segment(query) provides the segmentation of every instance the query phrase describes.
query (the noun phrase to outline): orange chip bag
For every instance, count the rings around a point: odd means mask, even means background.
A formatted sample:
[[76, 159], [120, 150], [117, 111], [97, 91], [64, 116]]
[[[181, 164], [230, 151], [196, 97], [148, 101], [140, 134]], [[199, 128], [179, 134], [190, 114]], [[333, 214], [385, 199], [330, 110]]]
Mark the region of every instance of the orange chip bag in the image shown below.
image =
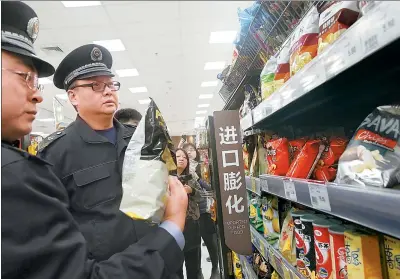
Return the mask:
[[306, 138], [301, 138], [299, 139], [293, 140], [289, 142], [291, 157], [291, 161], [295, 160], [303, 147], [307, 141]]
[[337, 138], [332, 138], [330, 142], [330, 147], [332, 150], [334, 157], [334, 161], [335, 163], [338, 162], [341, 156], [344, 152], [348, 143], [348, 140], [344, 138], [340, 137], [335, 137]]
[[306, 179], [310, 177], [312, 172], [314, 169], [316, 164], [325, 148], [325, 146], [321, 140], [308, 140], [304, 146], [301, 150], [297, 157], [291, 164], [286, 176], [296, 178], [301, 178]]
[[313, 178], [316, 180], [321, 181], [329, 182], [334, 180], [336, 177], [337, 170], [335, 168], [328, 166], [317, 166], [314, 172]]
[[289, 144], [287, 138], [279, 138], [277, 139], [273, 139], [269, 140], [266, 144], [267, 153], [268, 169], [268, 174], [284, 176], [288, 170], [290, 162], [289, 151]]
[[299, 71], [317, 55], [318, 44], [319, 22], [319, 14], [317, 8], [313, 6], [295, 30], [294, 33], [290, 51], [290, 67], [291, 77]]

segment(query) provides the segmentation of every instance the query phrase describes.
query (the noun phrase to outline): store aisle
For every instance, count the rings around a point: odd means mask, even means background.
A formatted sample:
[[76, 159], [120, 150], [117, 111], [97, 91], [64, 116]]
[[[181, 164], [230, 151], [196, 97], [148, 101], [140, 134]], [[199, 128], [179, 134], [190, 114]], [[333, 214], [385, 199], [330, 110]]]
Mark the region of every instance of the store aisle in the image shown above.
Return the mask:
[[[202, 251], [201, 252], [201, 263], [202, 271], [204, 279], [209, 279], [211, 275], [212, 266], [210, 262], [207, 262], [207, 257], [209, 257], [209, 254], [206, 246], [201, 246]], [[186, 279], [189, 279], [187, 278], [186, 277], [186, 271], [184, 267], [184, 275]], [[200, 242], [203, 243], [203, 240]]]

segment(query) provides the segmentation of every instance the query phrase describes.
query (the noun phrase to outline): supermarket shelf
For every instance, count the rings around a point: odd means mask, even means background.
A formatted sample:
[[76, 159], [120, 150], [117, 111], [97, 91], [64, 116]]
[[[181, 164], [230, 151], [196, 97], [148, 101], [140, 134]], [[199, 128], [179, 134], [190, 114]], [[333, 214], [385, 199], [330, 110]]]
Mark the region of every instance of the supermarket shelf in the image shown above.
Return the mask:
[[255, 273], [253, 269], [245, 257], [246, 256], [239, 255], [240, 263], [241, 263], [242, 271], [246, 279], [258, 279], [258, 277]]
[[253, 120], [252, 113], [249, 113], [243, 117], [240, 121], [240, 126], [242, 131], [244, 131], [248, 129], [254, 125]]
[[[328, 121], [323, 117], [315, 118], [315, 110], [321, 113], [325, 112], [332, 122], [343, 116], [338, 111], [347, 111], [347, 117], [358, 121], [357, 117], [364, 117], [376, 106], [382, 104], [382, 100], [389, 103], [397, 98], [398, 91], [394, 92], [393, 87], [396, 87], [394, 81], [398, 75], [393, 72], [399, 72], [399, 66], [391, 62], [391, 57], [396, 53], [400, 43], [400, 31], [398, 17], [400, 10], [400, 3], [396, 1], [383, 1], [366, 15], [361, 18], [334, 43], [321, 54], [316, 57], [268, 99], [259, 104], [252, 112], [255, 127], [264, 126], [279, 125], [289, 119], [293, 121], [300, 121], [299, 115], [305, 116], [306, 112], [312, 121]], [[364, 91], [374, 92], [379, 90], [380, 94], [369, 94], [367, 99]], [[377, 73], [376, 69], [385, 68], [386, 73]], [[374, 86], [377, 82], [381, 84], [380, 88]], [[367, 74], [375, 70], [376, 75]], [[393, 80], [385, 84], [386, 80], [395, 79]], [[354, 111], [354, 105], [358, 107]], [[351, 67], [351, 71], [346, 71]]]
[[[333, 183], [320, 183], [313, 181], [268, 175], [261, 175], [260, 178], [261, 191], [269, 193], [287, 199], [347, 220], [398, 238], [400, 238], [400, 213], [399, 209], [400, 199], [400, 190], [375, 188], [371, 187], [360, 187], [344, 185], [340, 185]], [[251, 187], [251, 183], [246, 187]]]
[[260, 180], [261, 179], [257, 178], [247, 176], [245, 177], [246, 185], [247, 190], [248, 190], [260, 196], [261, 196], [261, 185]]
[[281, 253], [269, 245], [267, 241], [263, 237], [257, 230], [252, 227], [250, 227], [252, 243], [263, 256], [272, 265], [279, 275], [283, 278], [287, 278], [296, 279], [298, 278], [303, 279], [301, 275], [294, 266], [293, 266], [283, 257]]

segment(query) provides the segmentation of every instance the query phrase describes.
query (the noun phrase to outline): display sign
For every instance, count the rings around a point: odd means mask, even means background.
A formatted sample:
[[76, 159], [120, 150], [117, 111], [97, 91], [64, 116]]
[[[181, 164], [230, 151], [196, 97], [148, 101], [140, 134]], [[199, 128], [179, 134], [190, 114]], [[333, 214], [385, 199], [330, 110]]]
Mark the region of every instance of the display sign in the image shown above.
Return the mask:
[[247, 202], [242, 149], [241, 140], [241, 131], [238, 111], [219, 111], [214, 113], [214, 123], [217, 159], [218, 164], [219, 182], [221, 198], [221, 202], [225, 242], [226, 246], [237, 253], [243, 255], [250, 255], [252, 251], [250, 235], [249, 216]]

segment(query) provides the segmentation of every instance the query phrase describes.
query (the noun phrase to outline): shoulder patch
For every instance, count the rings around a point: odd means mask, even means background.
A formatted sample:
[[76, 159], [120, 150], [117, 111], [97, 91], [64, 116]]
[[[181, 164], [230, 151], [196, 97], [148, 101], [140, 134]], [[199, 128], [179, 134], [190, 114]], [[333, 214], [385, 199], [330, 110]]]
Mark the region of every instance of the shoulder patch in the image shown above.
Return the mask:
[[65, 135], [65, 132], [63, 131], [58, 131], [50, 135], [44, 139], [43, 140], [38, 146], [38, 152], [42, 151], [47, 147], [53, 143], [57, 140]]

